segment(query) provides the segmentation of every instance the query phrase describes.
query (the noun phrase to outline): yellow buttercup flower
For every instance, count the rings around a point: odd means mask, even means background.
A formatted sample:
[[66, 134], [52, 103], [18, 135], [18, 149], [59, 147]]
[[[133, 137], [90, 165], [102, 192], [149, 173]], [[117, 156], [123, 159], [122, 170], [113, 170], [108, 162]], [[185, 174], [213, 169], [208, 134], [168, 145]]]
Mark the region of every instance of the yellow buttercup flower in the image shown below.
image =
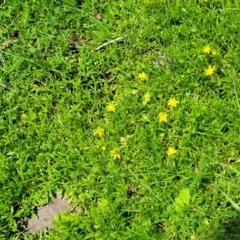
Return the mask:
[[138, 78], [142, 81], [144, 81], [148, 79], [148, 75], [144, 72], [142, 72], [138, 74]]
[[209, 66], [208, 68], [204, 70], [204, 72], [205, 76], [209, 76], [214, 75], [212, 74], [216, 71], [216, 67], [214, 65], [213, 67]]
[[116, 149], [111, 150], [110, 152], [111, 156], [115, 159], [113, 160], [120, 159], [121, 158], [120, 154], [118, 150], [119, 149], [114, 148]]
[[169, 147], [167, 151], [167, 155], [170, 156], [176, 154], [177, 150], [173, 147]]
[[167, 122], [167, 120], [168, 114], [164, 112], [160, 112], [158, 116], [160, 122]]
[[209, 45], [205, 45], [207, 46], [204, 46], [202, 50], [204, 52], [202, 53], [207, 53], [208, 55], [211, 51], [211, 47]]
[[100, 137], [104, 135], [104, 129], [101, 127], [97, 127], [94, 131], [94, 135], [96, 135], [100, 136]]
[[171, 108], [176, 107], [179, 102], [180, 101], [178, 101], [174, 98], [170, 98], [167, 103], [167, 105]]
[[116, 106], [114, 103], [115, 102], [112, 102], [108, 104], [106, 108], [107, 108], [107, 111], [111, 112], [115, 112]]

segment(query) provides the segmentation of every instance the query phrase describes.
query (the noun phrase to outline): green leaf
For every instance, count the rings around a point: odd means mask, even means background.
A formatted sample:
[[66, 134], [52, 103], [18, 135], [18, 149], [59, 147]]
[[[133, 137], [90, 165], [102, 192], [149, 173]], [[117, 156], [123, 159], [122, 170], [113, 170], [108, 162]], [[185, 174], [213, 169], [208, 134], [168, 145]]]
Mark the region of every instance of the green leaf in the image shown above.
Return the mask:
[[181, 190], [179, 196], [182, 200], [185, 205], [189, 206], [190, 202], [190, 193], [188, 188], [186, 189]]
[[183, 206], [189, 206], [190, 202], [190, 193], [188, 188], [184, 189], [182, 189], [179, 194], [179, 196], [175, 198], [175, 206], [177, 211], [182, 209], [183, 208], [185, 207]]
[[176, 197], [178, 198], [175, 198], [175, 204], [176, 204], [182, 207], [184, 206], [184, 203], [180, 197]]

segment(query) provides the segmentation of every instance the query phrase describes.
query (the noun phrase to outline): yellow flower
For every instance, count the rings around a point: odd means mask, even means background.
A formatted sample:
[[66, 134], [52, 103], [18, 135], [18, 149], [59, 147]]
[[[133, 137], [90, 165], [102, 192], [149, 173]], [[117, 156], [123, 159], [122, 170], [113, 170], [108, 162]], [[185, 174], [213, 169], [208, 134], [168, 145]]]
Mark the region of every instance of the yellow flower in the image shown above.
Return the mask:
[[111, 112], [115, 112], [116, 107], [114, 103], [115, 102], [112, 102], [108, 104], [106, 108], [107, 108], [107, 111]]
[[179, 102], [180, 101], [178, 101], [174, 98], [170, 98], [167, 103], [167, 105], [171, 108], [176, 107]]
[[160, 122], [167, 122], [167, 120], [168, 114], [163, 112], [160, 112], [158, 116]]
[[204, 72], [205, 76], [209, 76], [214, 75], [212, 74], [216, 71], [216, 67], [214, 65], [213, 67], [209, 66], [207, 69], [206, 68]]
[[119, 149], [113, 149], [113, 151], [112, 149], [110, 153], [111, 155], [114, 159], [114, 160], [119, 159], [120, 159], [120, 154], [118, 150]]
[[207, 46], [204, 46], [202, 50], [204, 52], [202, 53], [207, 53], [208, 55], [211, 51], [211, 47], [209, 45], [205, 45]]
[[194, 236], [190, 236], [190, 240], [195, 240], [196, 238]]
[[102, 148], [102, 151], [105, 151], [106, 150], [106, 146], [102, 146], [101, 150]]
[[144, 72], [142, 72], [138, 74], [138, 78], [142, 81], [144, 81], [148, 79], [148, 75]]
[[94, 131], [94, 137], [96, 135], [100, 136], [100, 137], [104, 135], [104, 129], [101, 127], [97, 127]]
[[176, 154], [177, 150], [173, 147], [169, 147], [167, 151], [167, 155], [170, 156]]

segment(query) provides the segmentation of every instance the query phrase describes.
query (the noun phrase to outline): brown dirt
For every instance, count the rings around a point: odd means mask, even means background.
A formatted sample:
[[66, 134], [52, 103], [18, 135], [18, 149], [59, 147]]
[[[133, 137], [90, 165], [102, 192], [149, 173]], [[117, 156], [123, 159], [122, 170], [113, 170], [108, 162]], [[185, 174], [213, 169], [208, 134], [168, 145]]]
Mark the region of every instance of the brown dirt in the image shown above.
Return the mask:
[[37, 218], [35, 217], [27, 219], [27, 223], [25, 228], [26, 232], [33, 234], [34, 234], [39, 231], [41, 231], [45, 228], [49, 229], [53, 229], [52, 223], [55, 216], [59, 214], [64, 211], [70, 211], [74, 209], [69, 205], [69, 204], [68, 200], [64, 198], [61, 198], [60, 194], [56, 192], [56, 196], [51, 198], [51, 201], [46, 205], [37, 208]]

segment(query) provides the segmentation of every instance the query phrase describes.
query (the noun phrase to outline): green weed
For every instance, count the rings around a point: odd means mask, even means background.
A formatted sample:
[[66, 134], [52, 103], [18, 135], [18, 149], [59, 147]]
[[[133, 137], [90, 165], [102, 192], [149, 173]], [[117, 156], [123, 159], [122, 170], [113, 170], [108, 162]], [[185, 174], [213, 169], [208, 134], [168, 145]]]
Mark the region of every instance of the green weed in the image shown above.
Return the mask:
[[[1, 3], [0, 54], [1, 73], [0, 84], [0, 182], [1, 189], [0, 214], [0, 239], [192, 239], [240, 239], [239, 214], [228, 202], [239, 202], [240, 167], [239, 163], [240, 131], [239, 77], [240, 31], [240, 2], [232, 0], [190, 1], [152, 0], [84, 1], [66, 0], [34, 1], [5, 1]], [[56, 191], [64, 192], [76, 206], [80, 207], [78, 212], [64, 213], [56, 217], [54, 230], [44, 231], [33, 236], [19, 229], [29, 216], [35, 215], [36, 206], [45, 205]]]

